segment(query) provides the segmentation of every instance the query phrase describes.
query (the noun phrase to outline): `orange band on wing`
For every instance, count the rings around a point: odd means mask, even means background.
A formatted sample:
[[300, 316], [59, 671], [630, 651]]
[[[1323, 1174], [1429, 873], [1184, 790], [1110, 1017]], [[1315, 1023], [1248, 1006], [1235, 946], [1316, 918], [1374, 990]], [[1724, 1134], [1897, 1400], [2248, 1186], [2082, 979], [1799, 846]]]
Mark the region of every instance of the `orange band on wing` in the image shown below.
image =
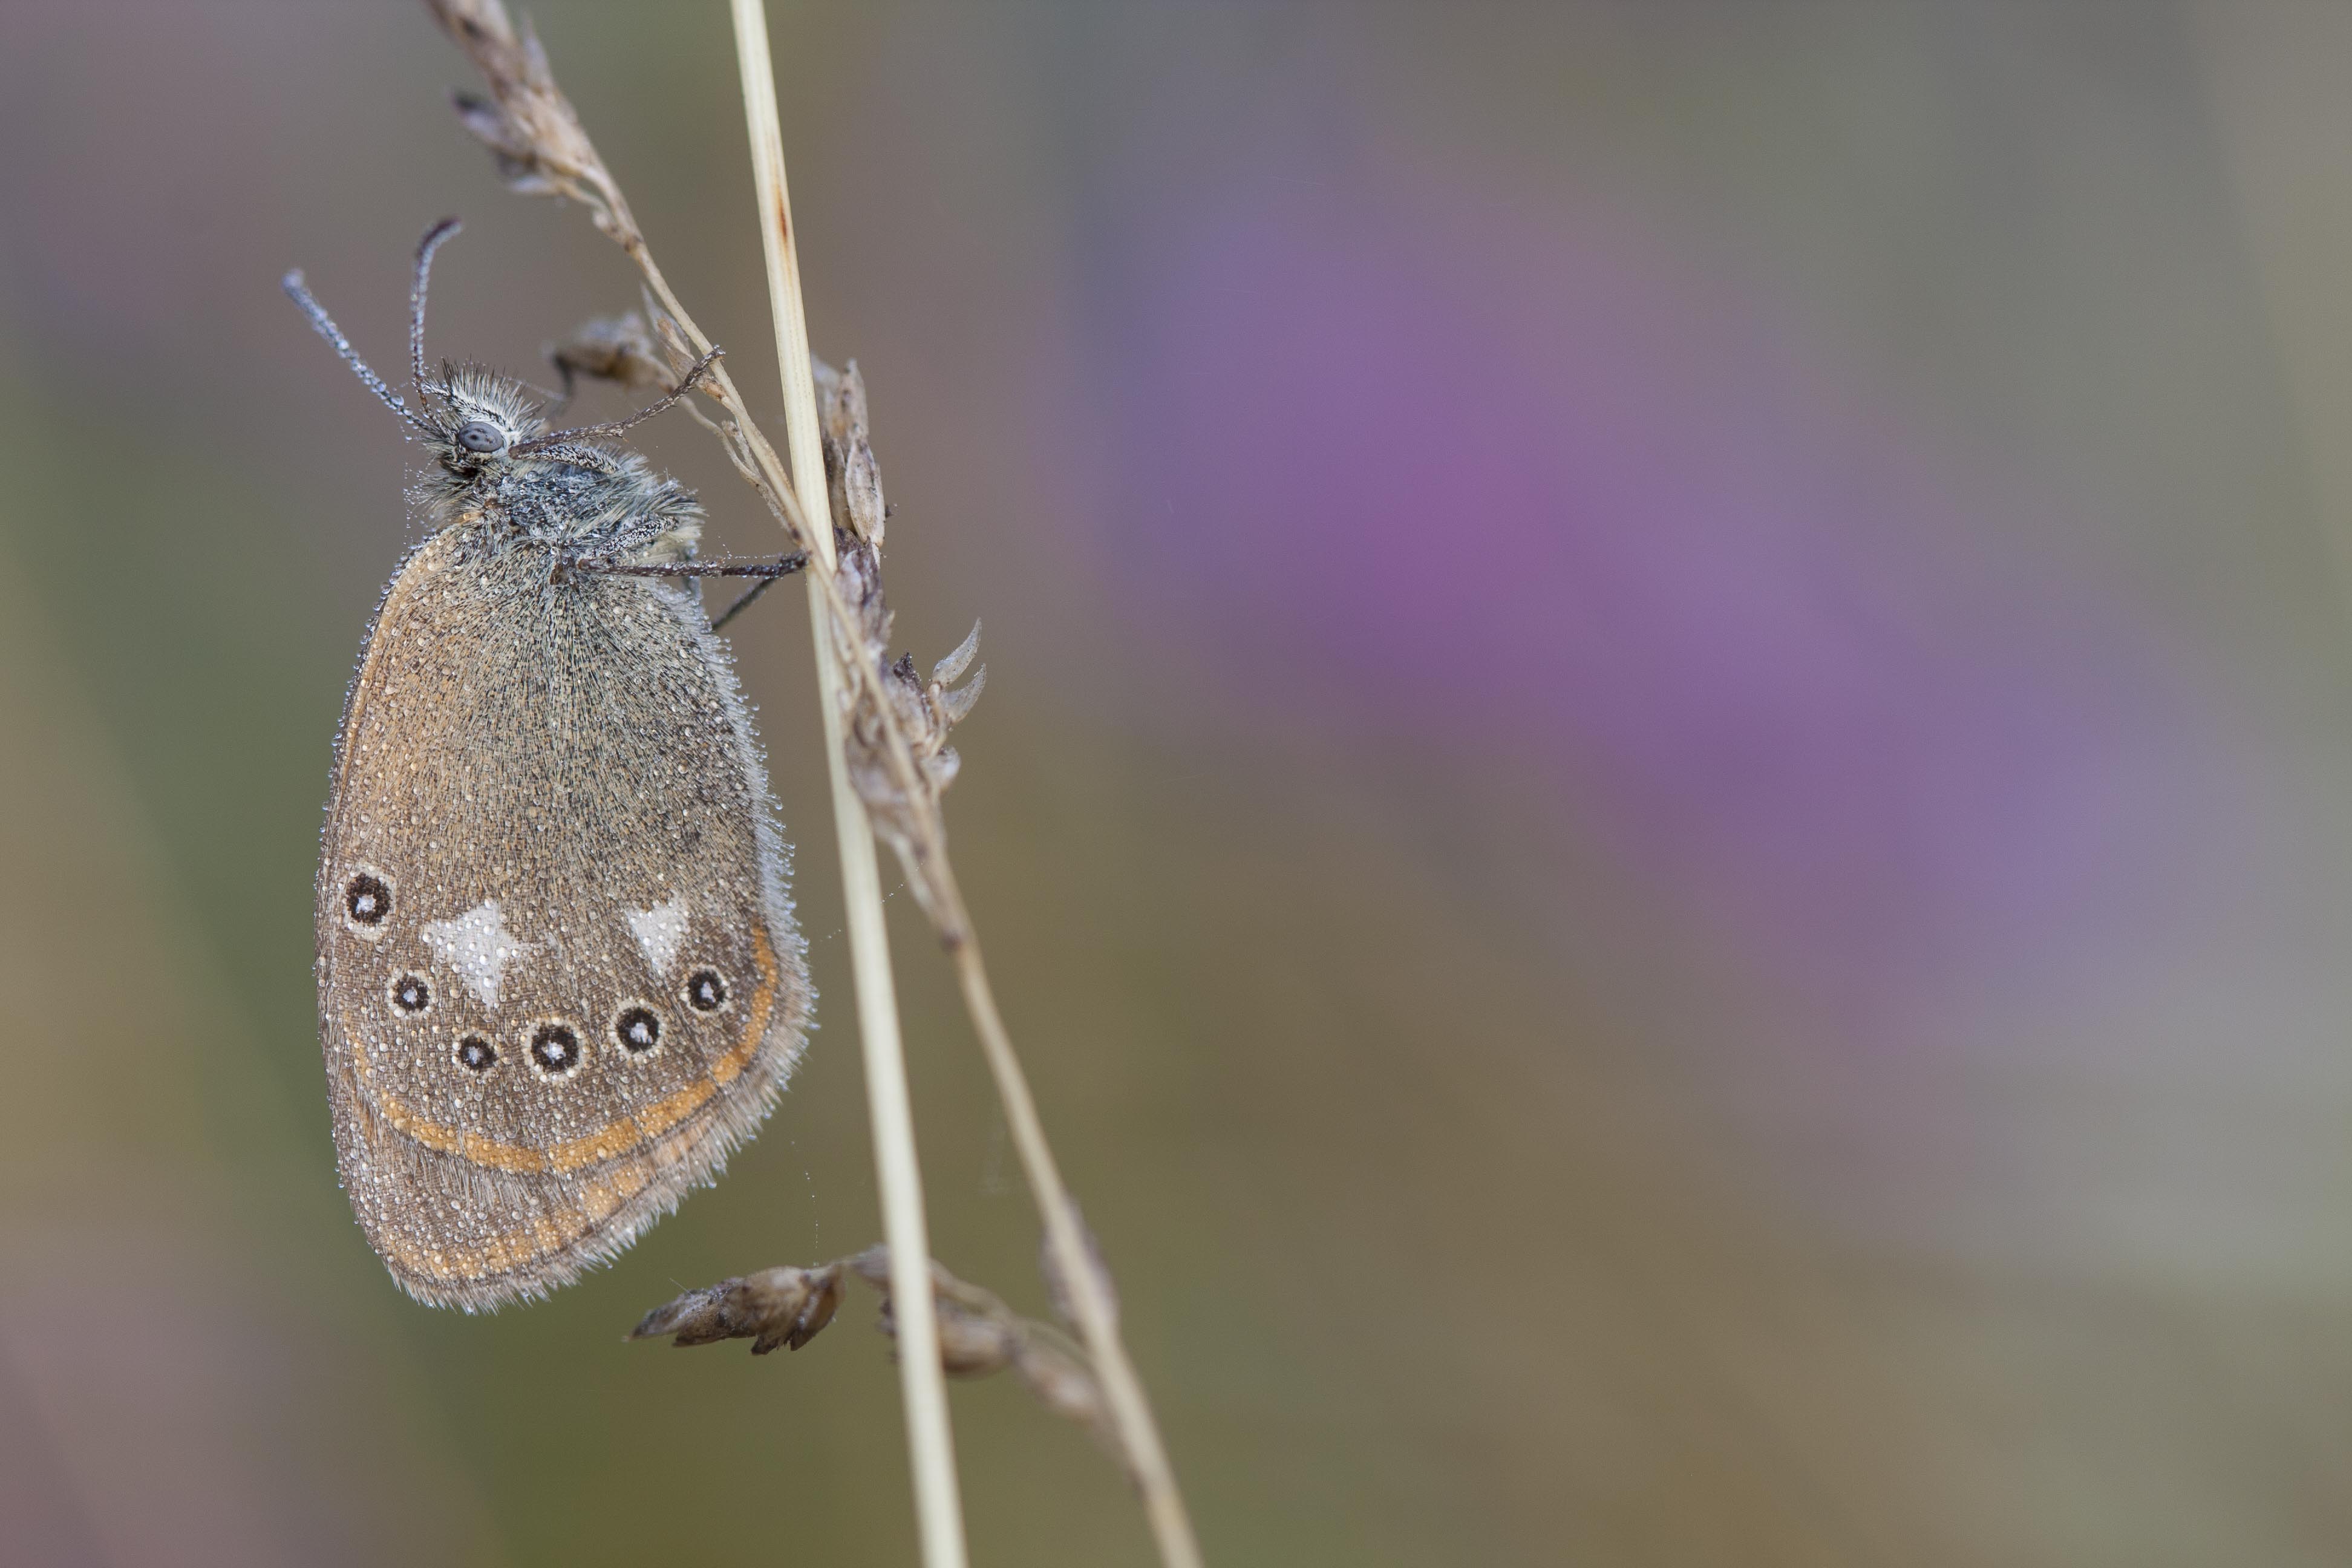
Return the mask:
[[[353, 1050], [361, 1089], [382, 1118], [402, 1134], [436, 1152], [448, 1153], [479, 1166], [520, 1173], [567, 1173], [615, 1157], [646, 1144], [690, 1117], [749, 1066], [766, 1035], [779, 979], [777, 962], [765, 929], [754, 930], [754, 953], [761, 982], [746, 1011], [747, 1027], [742, 1040], [709, 1068], [709, 1076], [591, 1133], [543, 1150], [498, 1141], [469, 1131], [448, 1128], [427, 1120], [373, 1084], [373, 1068], [364, 1051]], [[347, 1038], [359, 1038], [347, 1015], [342, 1020]]]
[[652, 1175], [641, 1170], [623, 1170], [582, 1183], [578, 1189], [579, 1207], [567, 1215], [565, 1226], [538, 1215], [526, 1225], [473, 1244], [436, 1247], [413, 1242], [396, 1231], [387, 1231], [374, 1238], [392, 1259], [411, 1272], [439, 1280], [481, 1280], [509, 1273], [580, 1240], [648, 1184]]

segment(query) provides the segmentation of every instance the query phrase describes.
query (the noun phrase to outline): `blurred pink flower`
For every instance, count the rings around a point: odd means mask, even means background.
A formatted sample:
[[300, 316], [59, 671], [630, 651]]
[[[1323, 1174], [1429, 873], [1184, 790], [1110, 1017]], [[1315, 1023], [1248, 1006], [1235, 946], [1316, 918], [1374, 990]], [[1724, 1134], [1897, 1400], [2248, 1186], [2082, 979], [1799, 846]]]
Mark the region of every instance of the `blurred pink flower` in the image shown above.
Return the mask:
[[1528, 203], [1299, 174], [1276, 163], [1189, 210], [1124, 214], [1109, 319], [1136, 325], [1100, 350], [1117, 357], [1119, 551], [1136, 595], [1276, 702], [1326, 705], [1484, 756], [1525, 746], [1558, 763], [1589, 820], [1685, 901], [1759, 938], [1768, 952], [1853, 977], [2020, 960], [2100, 940], [2166, 883], [2172, 846], [2196, 838], [2218, 776], [2212, 736], [2160, 636], [2134, 604], [2051, 543], [2071, 531], [2026, 477], [1958, 460], [1904, 393], [1809, 343], [1761, 283], [1721, 275], [1602, 206], [1534, 215]]

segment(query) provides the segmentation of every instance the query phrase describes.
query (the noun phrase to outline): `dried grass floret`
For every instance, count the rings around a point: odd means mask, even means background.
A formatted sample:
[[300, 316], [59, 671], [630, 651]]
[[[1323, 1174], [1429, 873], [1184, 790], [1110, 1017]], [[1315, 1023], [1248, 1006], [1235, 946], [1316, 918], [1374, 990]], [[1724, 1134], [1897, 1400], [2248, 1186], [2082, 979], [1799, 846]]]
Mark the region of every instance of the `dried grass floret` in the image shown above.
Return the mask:
[[[750, 1338], [753, 1355], [800, 1349], [832, 1321], [843, 1300], [847, 1279], [860, 1279], [882, 1295], [877, 1327], [895, 1340], [898, 1332], [888, 1248], [879, 1244], [856, 1255], [807, 1268], [778, 1267], [686, 1292], [647, 1313], [627, 1335], [632, 1340], [667, 1338], [682, 1348]], [[1114, 1457], [1124, 1455], [1118, 1432], [1082, 1349], [1051, 1323], [1021, 1316], [992, 1291], [962, 1279], [933, 1259], [931, 1270], [942, 1373], [969, 1380], [1011, 1372], [1049, 1412], [1086, 1426]]]
[[677, 378], [677, 352], [657, 342], [645, 315], [635, 311], [621, 315], [592, 319], [547, 352], [562, 380], [562, 397], [566, 404], [574, 395], [580, 379], [604, 380], [627, 390], [670, 387]]
[[781, 1266], [688, 1292], [647, 1313], [631, 1331], [629, 1339], [669, 1337], [680, 1348], [737, 1338], [753, 1338], [752, 1354], [766, 1354], [780, 1347], [798, 1351], [830, 1322], [843, 1297], [842, 1266], [838, 1261], [806, 1269]]

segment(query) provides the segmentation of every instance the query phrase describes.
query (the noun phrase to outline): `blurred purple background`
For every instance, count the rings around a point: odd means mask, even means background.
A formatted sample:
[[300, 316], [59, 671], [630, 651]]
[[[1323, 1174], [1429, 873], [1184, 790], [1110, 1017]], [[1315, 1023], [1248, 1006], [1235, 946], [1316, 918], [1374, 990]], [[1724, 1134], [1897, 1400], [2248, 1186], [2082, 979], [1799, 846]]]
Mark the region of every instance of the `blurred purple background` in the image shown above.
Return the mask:
[[[959, 860], [1059, 1148], [1119, 1277], [1130, 1331], [1214, 1563], [2339, 1563], [2352, 1550], [2352, 1089], [2346, 572], [2352, 521], [2352, 13], [2305, 5], [1626, 4], [1541, 5], [784, 6], [772, 14], [816, 347], [865, 368], [887, 487], [898, 633], [928, 662], [983, 617], [990, 680], [949, 805]], [[578, 320], [632, 302], [630, 275], [577, 213], [505, 195], [444, 107], [465, 68], [411, 7], [31, 4], [0, 23], [0, 971], [21, 1006], [0, 1107], [0, 1560], [50, 1563], [549, 1562], [758, 1555], [913, 1561], [893, 1375], [862, 1304], [792, 1358], [618, 1345], [618, 1331], [681, 1283], [855, 1249], [877, 1230], [800, 599], [778, 595], [736, 638], [794, 838], [825, 1024], [795, 1092], [733, 1172], [607, 1270], [541, 1307], [466, 1321], [400, 1299], [335, 1191], [309, 992], [309, 859], [341, 689], [373, 599], [407, 538], [398, 435], [276, 291], [294, 264], [377, 362], [397, 361], [408, 249], [446, 210], [468, 219], [436, 279], [435, 348], [526, 370]], [[548, 3], [532, 16], [679, 289], [772, 416], [765, 310], [724, 8]], [[958, 1005], [915, 910], [895, 915], [939, 1253], [1035, 1311], [1034, 1225]], [[977, 1563], [1146, 1563], [1149, 1542], [1113, 1468], [1008, 1386], [954, 1394]], [[707, 498], [719, 548], [757, 552], [773, 538], [701, 432], [665, 418], [643, 444]]]

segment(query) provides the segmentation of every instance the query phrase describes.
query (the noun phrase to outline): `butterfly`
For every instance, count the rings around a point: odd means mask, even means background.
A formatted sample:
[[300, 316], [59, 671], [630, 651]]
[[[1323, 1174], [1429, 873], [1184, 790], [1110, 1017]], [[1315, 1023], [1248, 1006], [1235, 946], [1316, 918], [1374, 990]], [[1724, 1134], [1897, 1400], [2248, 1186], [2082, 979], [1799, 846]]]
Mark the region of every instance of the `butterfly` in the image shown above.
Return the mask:
[[802, 1053], [813, 997], [788, 891], [788, 860], [758, 743], [730, 660], [688, 578], [714, 574], [775, 577], [798, 561], [715, 566], [693, 556], [702, 521], [696, 500], [615, 438], [688, 393], [711, 359], [697, 363], [670, 395], [626, 421], [551, 432], [541, 402], [524, 383], [475, 365], [425, 365], [424, 304], [434, 252], [458, 226], [446, 219], [418, 247], [410, 323], [413, 406], [372, 372], [293, 272], [285, 285], [317, 329], [423, 445], [428, 461], [413, 491], [430, 532], [400, 563], [369, 628], [339, 729], [316, 887], [316, 963], [321, 1040], [340, 1176], [364, 1234], [403, 1289], [425, 1303], [478, 1310], [543, 1295], [624, 1249], [758, 1129]]

